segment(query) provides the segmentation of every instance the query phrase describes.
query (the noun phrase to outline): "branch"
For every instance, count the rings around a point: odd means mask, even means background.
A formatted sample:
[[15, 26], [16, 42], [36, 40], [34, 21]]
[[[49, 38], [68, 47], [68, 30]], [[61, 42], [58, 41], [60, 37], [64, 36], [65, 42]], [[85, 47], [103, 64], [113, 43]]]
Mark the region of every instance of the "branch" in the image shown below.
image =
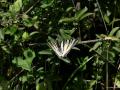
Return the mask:
[[32, 10], [40, 1], [41, 0], [39, 0], [36, 2], [25, 12], [22, 14], [26, 14]]

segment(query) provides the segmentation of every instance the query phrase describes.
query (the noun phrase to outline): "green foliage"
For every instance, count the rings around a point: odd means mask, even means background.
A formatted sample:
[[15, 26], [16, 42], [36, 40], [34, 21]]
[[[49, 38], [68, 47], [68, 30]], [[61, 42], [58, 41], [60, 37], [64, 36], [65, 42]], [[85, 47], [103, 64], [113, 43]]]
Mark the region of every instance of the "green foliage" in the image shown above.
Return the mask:
[[9, 11], [12, 13], [16, 13], [19, 12], [22, 7], [22, 0], [16, 0], [18, 1], [14, 2], [14, 4], [9, 7]]
[[42, 3], [41, 7], [44, 8], [46, 8], [52, 6], [55, 0], [43, 0]]
[[60, 34], [62, 38], [66, 40], [71, 38], [71, 35], [75, 32], [74, 27], [72, 30], [68, 30], [60, 29]]
[[35, 52], [29, 49], [24, 51], [24, 55], [25, 59], [24, 59], [21, 57], [15, 57], [13, 61], [12, 59], [12, 63], [16, 64], [17, 66], [22, 68], [23, 69], [30, 71], [32, 70], [32, 69], [31, 65], [33, 60], [35, 57]]
[[120, 88], [120, 76], [118, 72], [117, 75], [116, 75], [114, 84], [119, 88]]
[[67, 23], [74, 22], [78, 22], [87, 17], [93, 14], [94, 13], [87, 13], [88, 10], [86, 6], [85, 8], [82, 9], [77, 12], [76, 13], [74, 17], [66, 18], [68, 17], [60, 19], [59, 23]]
[[[119, 56], [120, 52], [120, 1], [116, 0], [85, 0], [81, 1], [75, 0], [11, 0], [1, 0], [0, 3], [1, 8], [0, 9], [0, 55], [1, 59], [0, 68], [0, 90], [99, 90], [103, 89], [108, 90], [109, 87], [113, 87], [113, 89], [120, 88]], [[52, 42], [52, 47], [49, 47], [49, 42]], [[74, 37], [75, 42], [69, 41], [74, 39]], [[63, 55], [61, 58], [59, 54]], [[57, 55], [54, 53], [58, 52]]]

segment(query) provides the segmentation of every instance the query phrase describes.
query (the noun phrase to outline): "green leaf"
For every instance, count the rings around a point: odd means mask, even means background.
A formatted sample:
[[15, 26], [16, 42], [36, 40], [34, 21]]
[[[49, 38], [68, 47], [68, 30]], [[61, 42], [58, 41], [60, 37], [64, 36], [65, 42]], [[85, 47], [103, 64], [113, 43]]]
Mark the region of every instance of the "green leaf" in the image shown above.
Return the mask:
[[38, 82], [36, 85], [36, 90], [40, 90], [40, 84]]
[[22, 36], [22, 40], [28, 40], [29, 39], [29, 35], [28, 32], [24, 32]]
[[32, 21], [36, 21], [38, 18], [38, 16], [34, 16], [32, 19]]
[[78, 11], [74, 17], [66, 18], [68, 17], [60, 19], [59, 22], [60, 23], [64, 22], [65, 23], [69, 23], [74, 21], [78, 21], [83, 19], [88, 16], [94, 14], [92, 13], [86, 13], [88, 9], [87, 8], [88, 7], [83, 8], [82, 10]]
[[23, 69], [30, 71], [32, 70], [32, 69], [31, 65], [33, 60], [35, 57], [35, 52], [29, 49], [27, 50], [25, 50], [24, 53], [25, 59], [24, 59], [21, 57], [15, 57], [12, 61], [12, 63], [17, 65], [17, 66], [22, 68]]
[[75, 21], [75, 18], [73, 17], [69, 18], [63, 18], [59, 20], [59, 23], [69, 23]]
[[11, 26], [11, 27], [6, 29], [5, 34], [14, 35], [16, 33], [17, 29], [17, 27], [15, 26]]
[[23, 76], [19, 78], [20, 82], [21, 80], [23, 85], [27, 80], [27, 76]]
[[119, 74], [118, 72], [115, 78], [115, 84], [119, 89], [120, 87], [120, 74], [119, 76], [120, 72]]
[[3, 40], [4, 40], [4, 31], [0, 29], [0, 41]]
[[95, 86], [96, 80], [91, 80], [90, 82], [90, 86], [91, 88], [94, 84]]
[[54, 1], [55, 0], [45, 0], [47, 1], [43, 0], [41, 7], [42, 8], [46, 8], [53, 5]]
[[81, 16], [79, 20], [81, 20], [91, 15], [93, 15], [93, 13], [88, 13], [84, 14], [83, 16]]
[[120, 20], [120, 19], [113, 19], [113, 21], [108, 25], [111, 25], [115, 23], [115, 22], [119, 22]]
[[70, 63], [70, 60], [67, 58], [60, 58], [61, 60], [67, 63]]
[[60, 29], [60, 33], [61, 35], [64, 34], [72, 35], [73, 34], [75, 30], [74, 29], [70, 30], [68, 30]]
[[2, 50], [3, 50], [7, 53], [10, 53], [10, 51], [8, 47], [6, 46], [1, 46]]
[[35, 52], [30, 49], [28, 49], [24, 51], [24, 55], [26, 59], [34, 59], [35, 57]]
[[66, 10], [66, 12], [69, 12], [75, 8], [71, 7], [68, 7]]
[[19, 12], [22, 7], [22, 0], [16, 0], [16, 3], [15, 1], [13, 5], [10, 5], [9, 10], [10, 12], [15, 13]]
[[116, 37], [119, 38], [120, 38], [120, 30], [118, 30], [116, 34]]
[[86, 90], [93, 90], [93, 85], [95, 85], [97, 81], [95, 80], [90, 80], [86, 88]]
[[30, 17], [26, 14], [23, 14], [22, 17], [23, 20], [25, 20], [29, 18]]
[[80, 68], [80, 69], [86, 65], [86, 63], [87, 63], [95, 56], [93, 56], [89, 58], [87, 57], [85, 57], [83, 62], [81, 63]]
[[70, 39], [72, 34], [73, 34], [75, 30], [74, 29], [70, 30], [68, 30], [60, 29], [60, 34], [62, 38], [66, 40], [66, 39]]
[[120, 48], [116, 47], [113, 46], [112, 48], [116, 51], [120, 53]]
[[112, 29], [109, 35], [109, 36], [113, 36], [119, 29], [119, 27], [116, 27]]
[[28, 27], [34, 26], [33, 25], [32, 21], [28, 19], [24, 19], [23, 22], [24, 25]]
[[88, 8], [86, 7], [84, 8], [83, 9], [78, 11], [75, 16], [76, 20], [78, 20], [80, 18], [87, 12]]
[[39, 28], [39, 21], [36, 21], [33, 26], [37, 29]]
[[28, 63], [27, 62], [25, 59], [24, 61], [22, 57], [17, 57], [13, 59], [12, 62], [12, 63], [17, 65], [17, 66], [22, 68], [23, 69], [30, 71], [31, 71], [31, 65]]
[[36, 90], [46, 90], [46, 86], [45, 82], [40, 82], [42, 83], [37, 83], [36, 88]]
[[101, 47], [102, 42], [98, 42], [94, 44], [96, 45], [92, 46], [94, 47], [89, 50], [90, 52], [97, 49], [100, 45]]
[[104, 18], [104, 19], [109, 25], [110, 21], [109, 18], [105, 13]]
[[30, 35], [31, 36], [32, 36], [39, 33], [38, 31], [33, 31], [35, 32], [31, 32]]
[[41, 55], [52, 55], [52, 53], [48, 48], [47, 50], [44, 50], [37, 52]]

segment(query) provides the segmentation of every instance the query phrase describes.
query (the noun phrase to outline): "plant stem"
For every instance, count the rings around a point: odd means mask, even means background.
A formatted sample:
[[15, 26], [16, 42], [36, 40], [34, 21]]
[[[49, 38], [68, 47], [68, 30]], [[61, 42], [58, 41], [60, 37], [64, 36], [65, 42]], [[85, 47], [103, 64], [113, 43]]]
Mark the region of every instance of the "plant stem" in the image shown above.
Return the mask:
[[108, 90], [108, 62], [106, 62], [106, 90]]
[[108, 57], [109, 45], [107, 48], [107, 55], [106, 68], [106, 90], [108, 90], [109, 85], [108, 82], [108, 77], [109, 79], [108, 73], [109, 75], [108, 66]]
[[103, 14], [99, 3], [98, 0], [96, 0], [96, 2], [98, 6], [100, 12], [104, 25], [107, 35], [108, 33], [107, 26], [105, 22]]
[[76, 10], [76, 6], [74, 0], [72, 0], [73, 5]]
[[[117, 0], [115, 0], [116, 4], [115, 2], [114, 14], [113, 21], [116, 21], [115, 20], [115, 16], [116, 12], [116, 6]], [[114, 26], [114, 24], [116, 22], [113, 22], [112, 25], [112, 30]]]

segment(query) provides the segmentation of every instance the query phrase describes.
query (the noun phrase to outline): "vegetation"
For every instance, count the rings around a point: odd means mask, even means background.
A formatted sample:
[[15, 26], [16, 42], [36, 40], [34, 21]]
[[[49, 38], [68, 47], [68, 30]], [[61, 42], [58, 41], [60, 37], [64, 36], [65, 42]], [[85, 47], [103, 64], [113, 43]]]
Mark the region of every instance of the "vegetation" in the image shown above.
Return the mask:
[[116, 90], [120, 88], [120, 41], [120, 0], [58, 0], [0, 0], [0, 62], [0, 90]]

